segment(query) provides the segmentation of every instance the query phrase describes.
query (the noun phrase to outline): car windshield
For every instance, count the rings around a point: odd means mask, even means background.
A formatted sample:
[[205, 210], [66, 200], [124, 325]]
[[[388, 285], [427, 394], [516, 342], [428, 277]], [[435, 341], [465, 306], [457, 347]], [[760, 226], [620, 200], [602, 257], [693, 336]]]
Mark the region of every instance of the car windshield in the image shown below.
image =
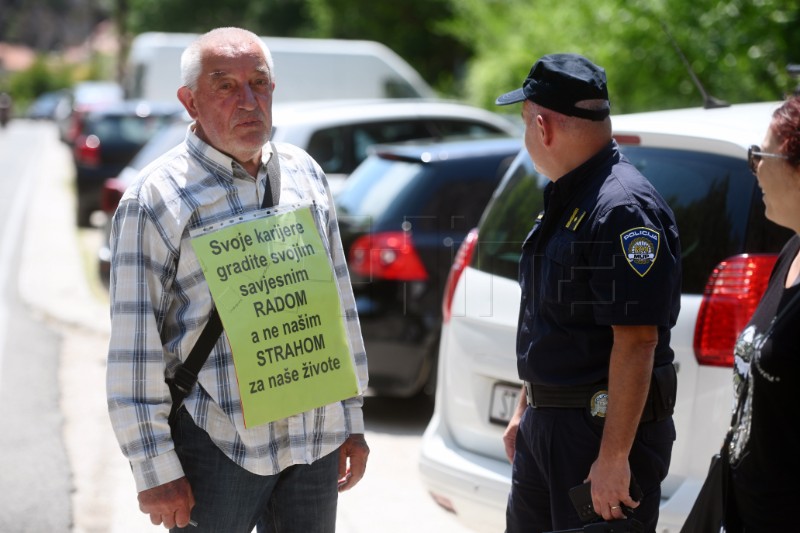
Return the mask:
[[130, 116], [107, 115], [89, 119], [86, 126], [86, 132], [98, 136], [103, 143], [120, 143], [143, 144], [149, 139], [166, 123], [171, 120], [171, 117], [156, 115], [146, 117]]
[[[620, 149], [653, 184], [674, 211], [681, 237], [684, 293], [702, 293], [709, 273], [723, 259], [742, 252], [745, 248], [763, 252], [774, 251], [786, 240], [779, 227], [764, 222], [762, 210], [751, 209], [751, 202], [757, 186], [743, 159], [695, 151], [622, 145]], [[479, 241], [472, 263], [475, 268], [511, 279], [516, 279], [521, 246], [543, 206], [542, 191], [549, 181], [535, 171], [527, 155], [523, 153], [516, 160], [483, 216], [480, 226]]]
[[423, 164], [398, 160], [389, 160], [378, 156], [374, 156], [367, 159], [350, 175], [342, 189], [337, 196], [337, 208], [343, 214], [370, 217], [376, 217], [386, 212], [387, 208], [419, 173], [423, 169]]
[[161, 129], [151, 140], [147, 142], [130, 163], [129, 167], [140, 170], [153, 161], [183, 141], [186, 135], [188, 124], [180, 122]]

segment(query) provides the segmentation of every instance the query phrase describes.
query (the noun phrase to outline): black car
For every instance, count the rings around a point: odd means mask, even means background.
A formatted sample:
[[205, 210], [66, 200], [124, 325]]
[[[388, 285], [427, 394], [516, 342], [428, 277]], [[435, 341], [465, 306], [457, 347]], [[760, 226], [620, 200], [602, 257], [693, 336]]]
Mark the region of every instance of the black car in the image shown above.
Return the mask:
[[378, 395], [409, 397], [422, 391], [433, 393], [439, 333], [442, 318], [441, 303], [447, 275], [455, 253], [470, 229], [474, 227], [505, 170], [520, 150], [522, 140], [504, 137], [491, 139], [427, 142], [375, 147], [371, 155], [351, 174], [336, 200], [343, 244], [347, 257], [369, 363], [370, 387]]
[[164, 125], [180, 118], [184, 109], [178, 105], [150, 103], [141, 101], [125, 101], [96, 108], [83, 115], [80, 133], [74, 140], [72, 146], [73, 157], [76, 169], [77, 209], [77, 224], [82, 227], [89, 226], [92, 213], [100, 208], [100, 192], [106, 179], [117, 175], [130, 161], [147, 141]]
[[46, 92], [38, 96], [29, 106], [25, 114], [26, 118], [34, 120], [49, 120], [54, 121], [57, 119], [59, 110], [70, 105], [68, 89]]

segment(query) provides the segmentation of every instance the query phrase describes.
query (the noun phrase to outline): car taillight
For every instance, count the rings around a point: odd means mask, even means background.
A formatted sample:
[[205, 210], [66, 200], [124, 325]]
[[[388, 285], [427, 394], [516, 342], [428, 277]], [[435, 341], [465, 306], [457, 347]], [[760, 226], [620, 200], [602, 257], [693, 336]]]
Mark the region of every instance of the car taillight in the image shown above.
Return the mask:
[[102, 211], [107, 214], [113, 215], [125, 191], [125, 187], [122, 181], [115, 178], [110, 178], [105, 180], [103, 187], [100, 194], [100, 206]]
[[732, 257], [718, 264], [710, 276], [705, 289], [696, 324], [694, 338], [695, 357], [700, 365], [721, 366], [732, 366], [734, 345], [738, 336], [750, 319], [766, 288], [770, 274], [777, 258], [775, 255], [757, 255], [746, 254]]
[[428, 274], [415, 249], [410, 233], [401, 232], [387, 232], [365, 235], [357, 239], [350, 248], [349, 257], [349, 268], [353, 273], [373, 279], [408, 281], [423, 281], [428, 279]]
[[100, 165], [100, 139], [95, 135], [90, 135], [86, 136], [81, 136], [77, 138], [74, 144], [74, 154], [76, 161], [80, 163], [82, 166], [95, 167]]
[[67, 132], [67, 142], [74, 142], [78, 137], [82, 133], [84, 125], [83, 115], [84, 111], [76, 110], [72, 113]]
[[478, 240], [478, 229], [472, 229], [467, 235], [457, 252], [447, 278], [442, 307], [443, 313], [443, 320], [446, 324], [450, 319], [452, 314], [452, 303], [456, 286], [464, 270], [471, 260], [476, 245]]

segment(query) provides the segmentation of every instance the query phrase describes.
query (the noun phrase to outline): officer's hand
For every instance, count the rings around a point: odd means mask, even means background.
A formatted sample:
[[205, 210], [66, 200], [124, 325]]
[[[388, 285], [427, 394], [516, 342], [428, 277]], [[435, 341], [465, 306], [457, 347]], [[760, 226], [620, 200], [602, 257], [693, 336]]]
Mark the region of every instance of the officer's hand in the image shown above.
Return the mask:
[[513, 463], [513, 460], [515, 452], [515, 443], [520, 421], [520, 417], [514, 415], [510, 421], [503, 434], [503, 441], [506, 454], [509, 461]]
[[503, 441], [506, 454], [509, 461], [513, 463], [513, 460], [515, 452], [515, 446], [516, 438], [521, 419], [527, 407], [527, 398], [525, 386], [523, 385], [515, 411], [511, 418], [503, 435]]
[[339, 477], [338, 488], [339, 492], [348, 490], [354, 487], [364, 475], [366, 469], [367, 459], [370, 451], [363, 434], [351, 434], [339, 449]]
[[638, 502], [632, 499], [629, 491], [631, 474], [629, 465], [626, 459], [618, 461], [606, 461], [598, 458], [591, 467], [589, 479], [592, 483], [592, 499], [595, 512], [606, 520], [624, 519], [626, 515], [622, 507], [633, 509], [639, 506]]
[[165, 528], [170, 529], [176, 527], [185, 527], [189, 525], [191, 509], [195, 506], [195, 502], [191, 488], [186, 477], [182, 477], [178, 479], [150, 489], [140, 492], [138, 496], [140, 510], [144, 513], [150, 515], [151, 522], [155, 525], [163, 524]]

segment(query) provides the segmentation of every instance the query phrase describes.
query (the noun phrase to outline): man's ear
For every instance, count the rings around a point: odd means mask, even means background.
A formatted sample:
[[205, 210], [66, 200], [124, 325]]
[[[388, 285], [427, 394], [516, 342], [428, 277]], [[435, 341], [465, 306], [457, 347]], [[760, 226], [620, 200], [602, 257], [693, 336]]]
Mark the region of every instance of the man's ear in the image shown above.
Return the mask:
[[548, 147], [552, 145], [554, 132], [552, 124], [541, 114], [536, 116], [535, 120], [536, 126], [536, 134], [539, 135], [542, 145]]
[[198, 115], [194, 97], [192, 91], [186, 86], [181, 86], [177, 92], [177, 96], [180, 101], [185, 108], [192, 119], [196, 119]]

